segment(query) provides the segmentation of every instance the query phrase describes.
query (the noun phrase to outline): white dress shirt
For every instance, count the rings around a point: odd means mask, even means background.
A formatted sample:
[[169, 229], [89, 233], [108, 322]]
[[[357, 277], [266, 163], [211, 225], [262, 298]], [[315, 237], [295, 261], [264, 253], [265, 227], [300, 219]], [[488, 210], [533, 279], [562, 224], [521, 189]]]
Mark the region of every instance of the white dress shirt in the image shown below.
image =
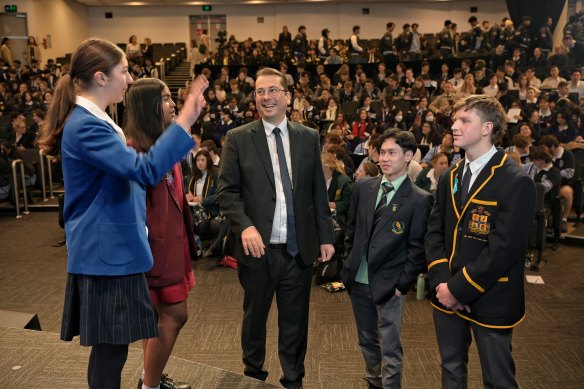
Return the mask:
[[463, 172], [463, 176], [469, 166], [472, 174], [469, 184], [469, 196], [470, 194], [470, 189], [473, 185], [477, 177], [484, 167], [497, 152], [497, 150], [494, 145], [493, 145], [489, 151], [480, 157], [470, 162], [469, 163], [468, 157], [465, 157], [465, 169]]
[[293, 182], [292, 173], [289, 132], [287, 126], [287, 120], [285, 117], [282, 122], [275, 126], [262, 119], [266, 136], [271, 159], [275, 182], [276, 196], [276, 204], [272, 227], [272, 231], [270, 239], [270, 243], [279, 244], [287, 242], [287, 210], [285, 196], [280, 171], [275, 134], [273, 134], [273, 128], [278, 127], [281, 131], [280, 135], [282, 142], [286, 159], [287, 166], [290, 177], [290, 181]]

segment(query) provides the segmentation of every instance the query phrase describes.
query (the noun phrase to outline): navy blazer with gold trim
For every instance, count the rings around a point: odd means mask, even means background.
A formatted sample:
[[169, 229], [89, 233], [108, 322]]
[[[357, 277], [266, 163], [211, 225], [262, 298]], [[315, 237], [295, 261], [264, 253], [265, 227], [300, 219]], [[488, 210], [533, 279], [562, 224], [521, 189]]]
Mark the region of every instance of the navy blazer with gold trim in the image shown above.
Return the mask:
[[[522, 321], [525, 315], [524, 290], [524, 261], [528, 243], [529, 229], [534, 217], [535, 201], [535, 184], [516, 163], [507, 158], [503, 150], [499, 149], [482, 170], [470, 189], [467, 204], [461, 206], [459, 185], [464, 165], [462, 160], [442, 175], [437, 188], [436, 199], [429, 222], [426, 238], [426, 254], [430, 280], [433, 306], [447, 313], [455, 313], [467, 320], [483, 326], [494, 328], [510, 328]], [[461, 303], [470, 306], [470, 312], [462, 311], [452, 312], [441, 305], [436, 298], [435, 287], [445, 281], [454, 297]]]

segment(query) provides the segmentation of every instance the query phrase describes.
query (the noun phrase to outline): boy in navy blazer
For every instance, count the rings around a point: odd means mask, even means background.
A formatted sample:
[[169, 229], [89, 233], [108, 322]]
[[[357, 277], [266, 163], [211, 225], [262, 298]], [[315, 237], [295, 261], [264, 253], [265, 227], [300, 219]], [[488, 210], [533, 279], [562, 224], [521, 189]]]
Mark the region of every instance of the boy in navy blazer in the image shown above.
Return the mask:
[[416, 142], [411, 132], [387, 130], [375, 144], [379, 154], [379, 161], [383, 176], [361, 179], [356, 183], [349, 212], [342, 279], [350, 295], [357, 326], [359, 342], [366, 364], [366, 379], [370, 388], [399, 388], [401, 384], [401, 375], [403, 354], [400, 337], [406, 293], [421, 270], [424, 262], [424, 235], [433, 200], [431, 195], [412, 184], [406, 173], [406, 169], [416, 150]]

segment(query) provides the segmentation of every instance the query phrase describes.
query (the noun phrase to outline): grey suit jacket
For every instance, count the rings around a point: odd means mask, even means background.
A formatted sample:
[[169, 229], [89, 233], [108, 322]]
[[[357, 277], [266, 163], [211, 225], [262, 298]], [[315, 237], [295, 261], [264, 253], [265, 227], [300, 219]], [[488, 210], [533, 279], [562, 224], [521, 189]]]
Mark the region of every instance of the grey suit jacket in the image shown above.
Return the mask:
[[[258, 120], [228, 132], [222, 153], [222, 162], [219, 174], [218, 199], [221, 210], [229, 223], [231, 238], [235, 240], [235, 256], [240, 263], [255, 268], [262, 266], [263, 258], [258, 259], [244, 254], [241, 242], [241, 233], [250, 226], [256, 226], [265, 245], [269, 245], [276, 202], [274, 174], [266, 136], [262, 121]], [[319, 133], [313, 129], [288, 121], [293, 184], [294, 209], [298, 247], [303, 262], [308, 265], [318, 258], [321, 244], [332, 244], [334, 240], [334, 233], [320, 157]]]
[[377, 304], [385, 304], [394, 294], [396, 289], [405, 294], [417, 276], [422, 270], [425, 258], [424, 247], [424, 237], [433, 200], [431, 195], [412, 184], [409, 178], [405, 179], [382, 214], [381, 218], [373, 231], [373, 219], [378, 191], [381, 181], [381, 177], [363, 178], [356, 183], [351, 202], [349, 213], [345, 243], [345, 255], [342, 273], [342, 280], [350, 294], [362, 258], [367, 254], [370, 290], [373, 301]]

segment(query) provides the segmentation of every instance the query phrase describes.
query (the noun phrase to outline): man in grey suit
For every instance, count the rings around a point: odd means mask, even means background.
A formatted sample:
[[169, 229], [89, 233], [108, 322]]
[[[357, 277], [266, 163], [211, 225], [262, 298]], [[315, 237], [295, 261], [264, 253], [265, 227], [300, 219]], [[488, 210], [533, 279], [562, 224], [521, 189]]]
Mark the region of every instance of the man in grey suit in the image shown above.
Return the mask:
[[285, 388], [301, 388], [304, 375], [304, 360], [307, 343], [309, 300], [313, 263], [317, 258], [328, 262], [334, 253], [333, 242], [334, 236], [320, 156], [319, 135], [315, 130], [287, 121], [285, 114], [291, 99], [285, 75], [273, 69], [265, 68], [258, 72], [255, 88], [255, 100], [261, 119], [228, 132], [223, 150], [219, 179], [218, 198], [221, 209], [230, 226], [230, 237], [236, 242], [234, 255], [237, 259], [239, 280], [244, 292], [242, 334], [243, 361], [245, 366], [244, 374], [262, 380], [267, 379], [268, 373], [264, 368], [266, 335], [266, 322], [274, 294], [277, 298], [279, 331], [278, 350], [283, 373], [280, 381]]
[[402, 361], [403, 355], [400, 337], [406, 293], [422, 269], [425, 257], [424, 250], [424, 235], [433, 200], [431, 195], [412, 184], [406, 173], [406, 169], [416, 150], [416, 142], [411, 132], [387, 130], [376, 142], [382, 176], [362, 179], [356, 183], [350, 204], [342, 279], [350, 295], [357, 327], [359, 343], [366, 363], [366, 379], [369, 388], [399, 388], [401, 384]]

